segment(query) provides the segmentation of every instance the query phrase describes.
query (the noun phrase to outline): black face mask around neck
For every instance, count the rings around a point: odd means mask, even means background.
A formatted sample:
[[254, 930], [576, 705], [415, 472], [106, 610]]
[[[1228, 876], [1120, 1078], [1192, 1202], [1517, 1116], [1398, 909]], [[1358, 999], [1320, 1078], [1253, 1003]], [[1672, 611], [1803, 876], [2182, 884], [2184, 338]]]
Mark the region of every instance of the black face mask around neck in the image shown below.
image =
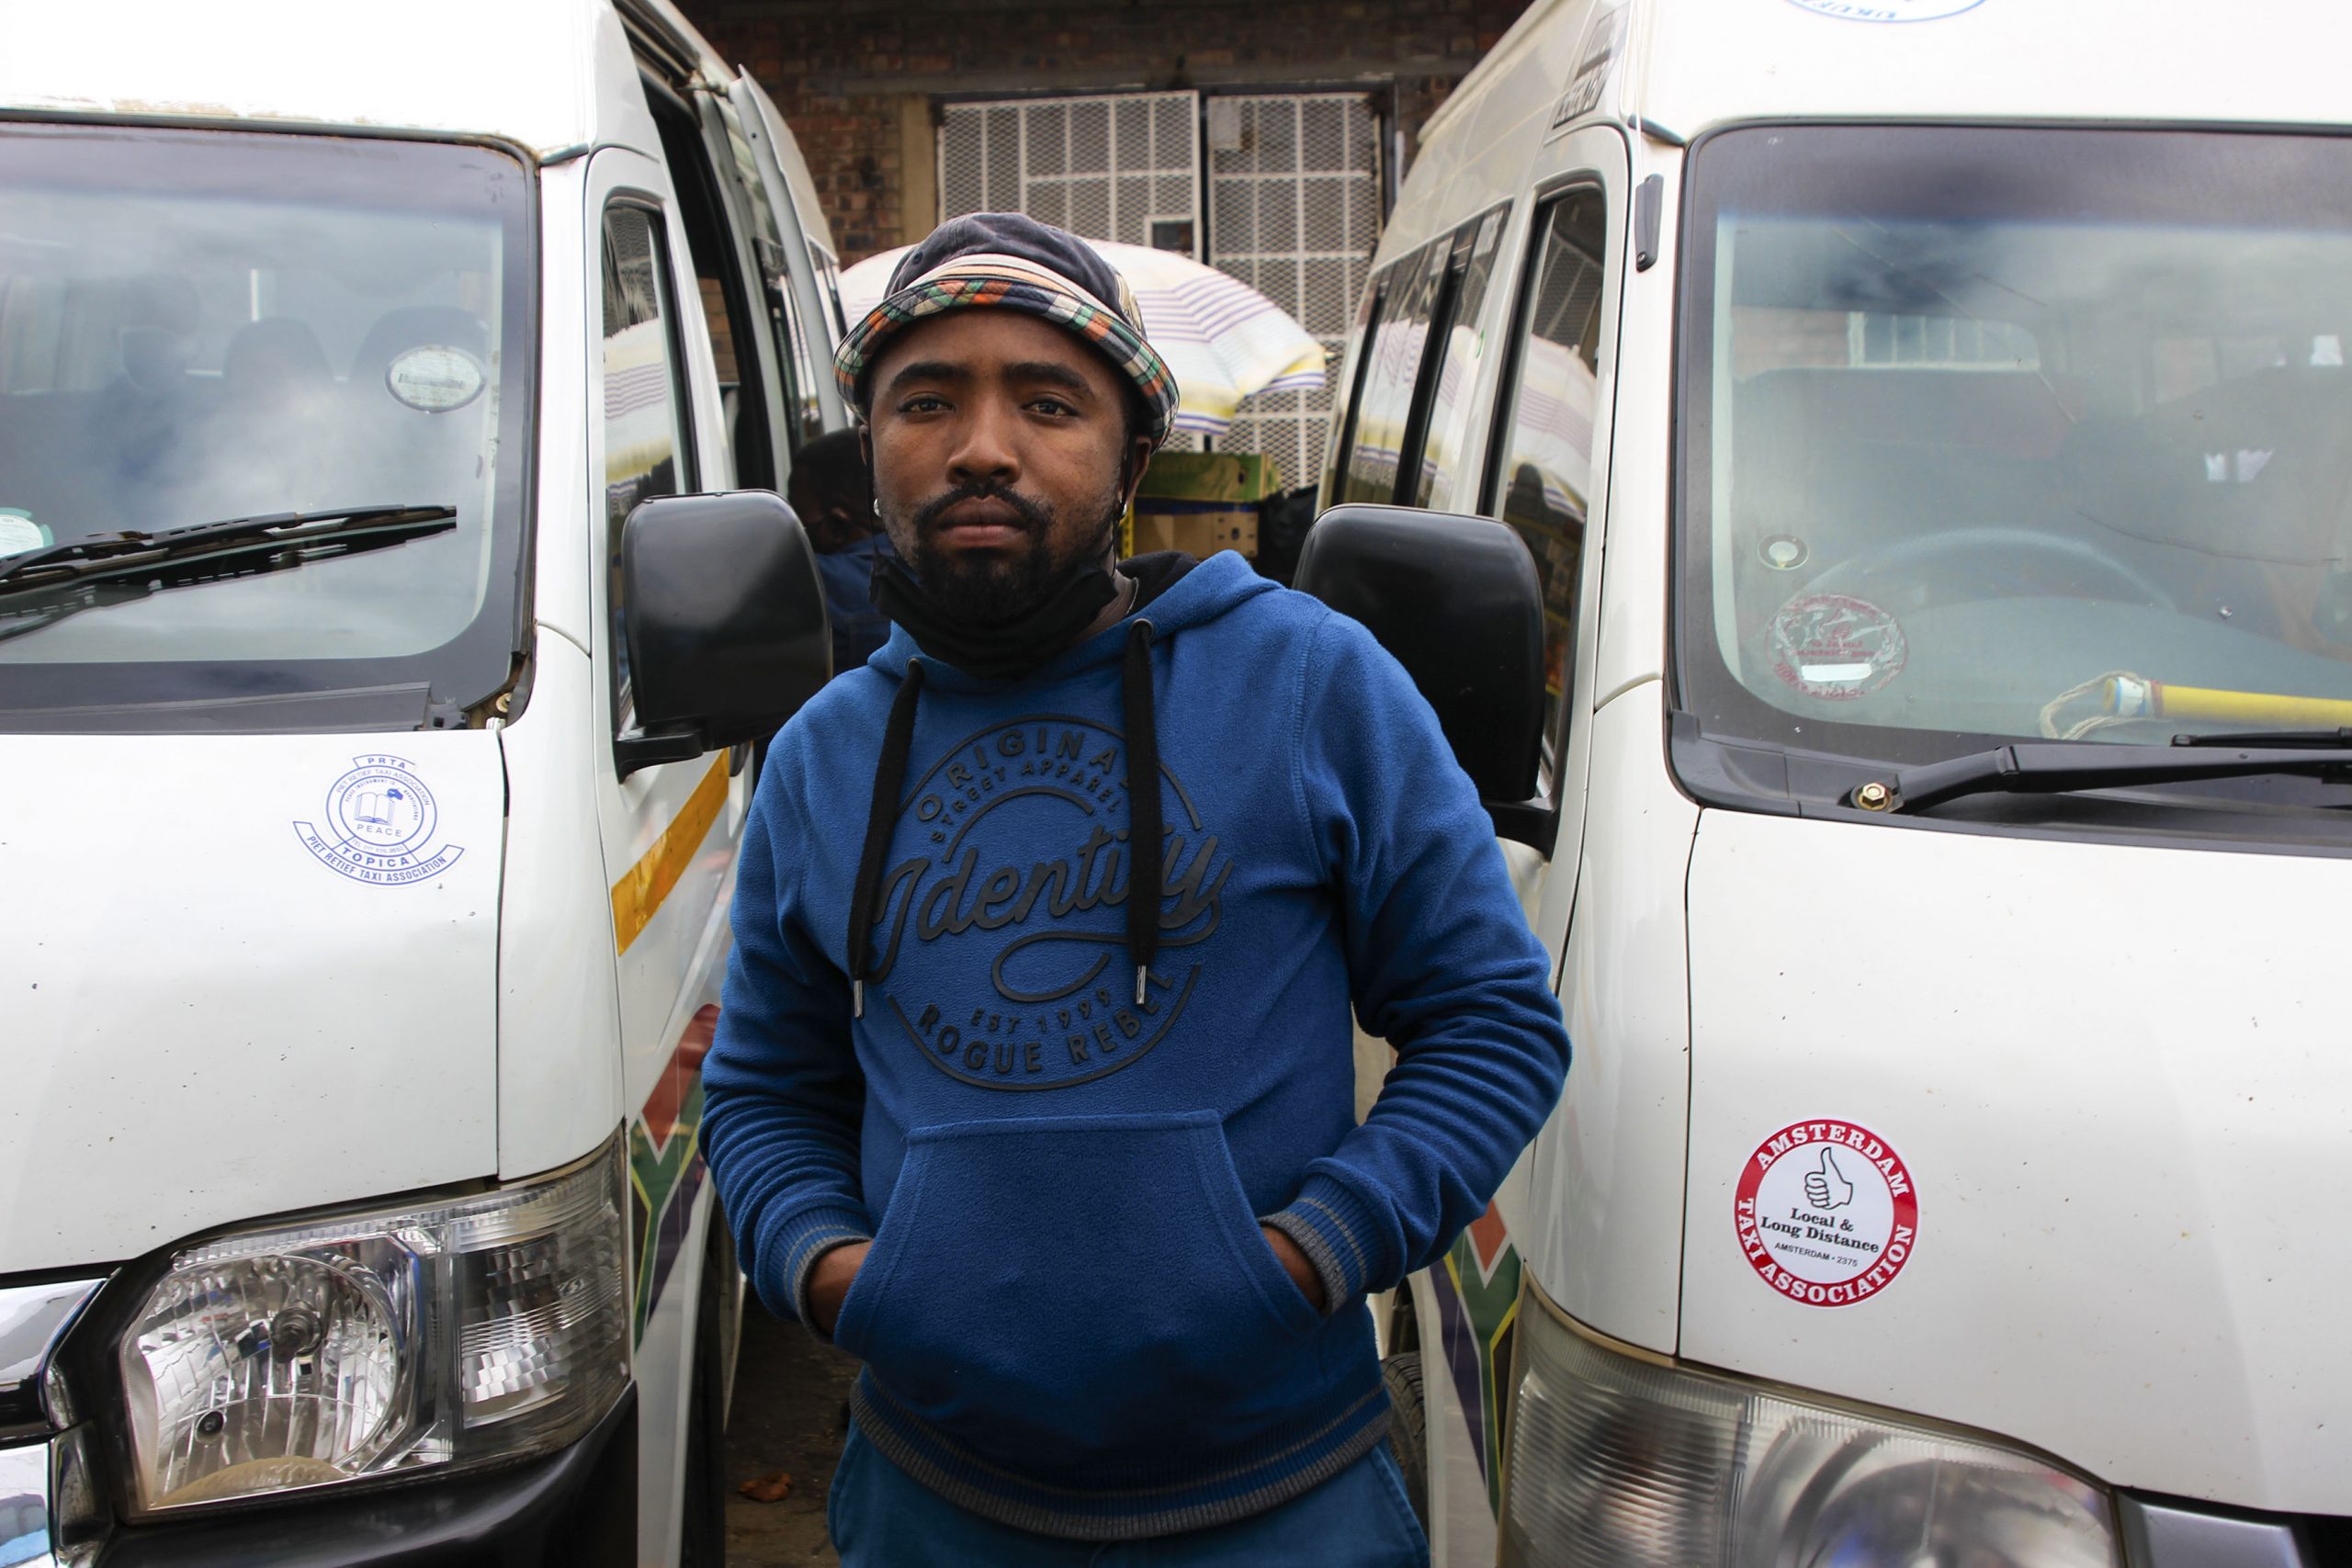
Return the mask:
[[876, 604], [895, 623], [905, 628], [922, 652], [968, 674], [988, 680], [1023, 676], [1069, 647], [1114, 598], [1118, 590], [1102, 558], [1083, 560], [1059, 573], [1044, 602], [1011, 621], [999, 624], [978, 624], [944, 616], [905, 566], [892, 557], [879, 559], [871, 583]]

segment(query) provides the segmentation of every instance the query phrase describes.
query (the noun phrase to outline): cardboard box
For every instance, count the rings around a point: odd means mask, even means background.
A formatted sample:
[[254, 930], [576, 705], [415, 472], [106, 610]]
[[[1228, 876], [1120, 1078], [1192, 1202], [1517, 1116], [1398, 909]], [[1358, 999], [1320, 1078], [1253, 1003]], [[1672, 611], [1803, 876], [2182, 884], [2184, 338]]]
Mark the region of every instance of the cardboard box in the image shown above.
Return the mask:
[[1183, 511], [1180, 512], [1137, 511], [1133, 518], [1131, 555], [1174, 549], [1202, 559], [1220, 550], [1232, 549], [1247, 558], [1255, 556], [1258, 544], [1258, 517], [1254, 510]]
[[1216, 503], [1230, 507], [1252, 504], [1276, 491], [1280, 476], [1263, 454], [1163, 451], [1155, 457], [1146, 473], [1137, 494], [1149, 499]]

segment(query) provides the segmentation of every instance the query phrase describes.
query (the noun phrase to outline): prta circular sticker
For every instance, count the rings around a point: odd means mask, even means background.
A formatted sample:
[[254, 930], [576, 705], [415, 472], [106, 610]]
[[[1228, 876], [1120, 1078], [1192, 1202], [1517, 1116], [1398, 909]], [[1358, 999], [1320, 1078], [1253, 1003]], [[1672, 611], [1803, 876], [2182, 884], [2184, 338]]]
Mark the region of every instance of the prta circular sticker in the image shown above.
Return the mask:
[[48, 547], [53, 541], [49, 529], [34, 520], [29, 513], [18, 508], [0, 506], [0, 557], [29, 552]]
[[1791, 1123], [1760, 1142], [1744, 1167], [1734, 1198], [1736, 1232], [1743, 1255], [1763, 1282], [1792, 1302], [1817, 1308], [1845, 1307], [1868, 1300], [1894, 1282], [1917, 1247], [1918, 1201], [1909, 1169], [1884, 1138], [1849, 1120], [1825, 1119]]
[[1892, 614], [1866, 601], [1842, 594], [1812, 592], [1792, 599], [1775, 615], [1769, 632], [1773, 671], [1783, 683], [1807, 696], [1832, 701], [1853, 700], [1883, 687], [1901, 671], [1907, 658], [1907, 643], [1900, 624]]
[[487, 373], [480, 362], [463, 349], [442, 345], [424, 345], [406, 350], [392, 360], [385, 378], [391, 395], [405, 406], [424, 412], [447, 412], [463, 407], [479, 396], [486, 384]]
[[1869, 23], [1904, 23], [1931, 21], [1948, 18], [1975, 9], [1984, 0], [1789, 0], [1792, 4], [1815, 14], [1838, 19]]

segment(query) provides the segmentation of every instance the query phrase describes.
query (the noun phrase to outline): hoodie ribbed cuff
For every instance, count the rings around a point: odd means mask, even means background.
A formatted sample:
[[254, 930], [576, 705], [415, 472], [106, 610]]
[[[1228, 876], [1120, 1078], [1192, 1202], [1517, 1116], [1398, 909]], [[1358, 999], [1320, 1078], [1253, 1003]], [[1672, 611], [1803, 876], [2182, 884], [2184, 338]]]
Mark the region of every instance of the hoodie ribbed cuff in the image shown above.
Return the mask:
[[791, 1314], [820, 1338], [830, 1342], [830, 1336], [817, 1328], [810, 1314], [808, 1292], [816, 1264], [824, 1253], [841, 1246], [871, 1240], [867, 1217], [861, 1209], [841, 1206], [804, 1210], [791, 1216], [765, 1244], [766, 1256], [781, 1259], [779, 1272]]
[[1378, 1234], [1370, 1209], [1345, 1186], [1322, 1173], [1309, 1174], [1295, 1201], [1282, 1211], [1261, 1218], [1261, 1223], [1279, 1230], [1295, 1243], [1315, 1268], [1324, 1288], [1326, 1315], [1335, 1313], [1367, 1292], [1371, 1279], [1386, 1272], [1375, 1238]]

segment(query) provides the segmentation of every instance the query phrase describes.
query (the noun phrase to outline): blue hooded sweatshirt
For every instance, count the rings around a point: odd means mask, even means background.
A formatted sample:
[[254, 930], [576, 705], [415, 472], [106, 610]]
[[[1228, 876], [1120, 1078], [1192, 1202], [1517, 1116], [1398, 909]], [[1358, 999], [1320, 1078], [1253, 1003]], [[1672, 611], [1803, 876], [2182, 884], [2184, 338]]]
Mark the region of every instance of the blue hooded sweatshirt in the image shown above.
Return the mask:
[[[1544, 953], [1528, 929], [1485, 813], [1411, 679], [1361, 626], [1219, 554], [1185, 572], [1182, 558], [1144, 558], [1128, 569], [1166, 585], [1126, 619], [1015, 681], [979, 680], [919, 653], [903, 628], [863, 668], [832, 682], [781, 730], [769, 753], [745, 835], [722, 1015], [706, 1068], [705, 1144], [747, 1272], [771, 1311], [802, 1317], [815, 1259], [844, 1240], [873, 1239], [832, 1332], [865, 1365], [851, 1403], [861, 1431], [888, 1459], [952, 1502], [1008, 1525], [1069, 1539], [1130, 1540], [1215, 1525], [1268, 1509], [1343, 1469], [1382, 1438], [1389, 1417], [1363, 1297], [1431, 1263], [1477, 1214], [1558, 1098], [1569, 1051]], [[1351, 1015], [1399, 1053], [1367, 1121], [1355, 1124]], [[1261, 1217], [1294, 1239], [1318, 1270], [1329, 1310], [1316, 1313], [1260, 1233]], [[1160, 857], [1131, 876], [1134, 818]], [[1157, 776], [1157, 807], [1131, 805], [1130, 776]]]

